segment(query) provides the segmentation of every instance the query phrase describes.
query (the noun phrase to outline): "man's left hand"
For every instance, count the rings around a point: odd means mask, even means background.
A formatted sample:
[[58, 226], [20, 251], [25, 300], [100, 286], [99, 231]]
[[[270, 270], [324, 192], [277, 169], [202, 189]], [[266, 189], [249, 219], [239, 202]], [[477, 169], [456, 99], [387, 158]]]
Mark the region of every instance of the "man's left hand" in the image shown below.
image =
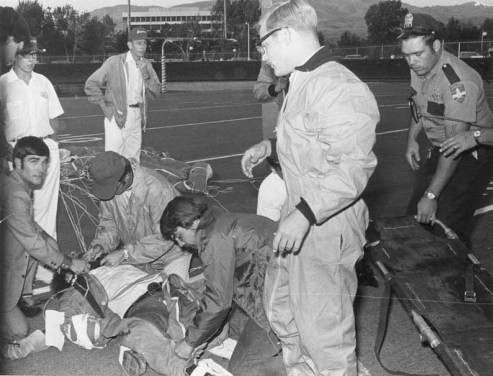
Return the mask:
[[454, 158], [458, 157], [461, 153], [474, 147], [477, 145], [476, 141], [473, 136], [473, 132], [469, 131], [465, 131], [458, 134], [446, 140], [440, 144], [440, 152], [444, 154], [447, 157], [451, 156]]
[[437, 201], [424, 197], [418, 202], [417, 209], [417, 214], [416, 218], [418, 222], [423, 223], [429, 224], [429, 223], [433, 224], [436, 218], [437, 205]]
[[308, 220], [299, 210], [295, 209], [285, 218], [280, 221], [273, 243], [273, 251], [283, 254], [292, 252], [294, 253], [298, 252], [301, 247], [304, 238], [310, 227], [310, 224]]
[[124, 255], [124, 251], [122, 250], [117, 250], [110, 253], [104, 257], [101, 261], [101, 265], [108, 266], [114, 266], [118, 265], [123, 261]]
[[191, 356], [194, 350], [193, 346], [192, 348], [184, 339], [176, 343], [175, 350], [175, 354], [179, 357], [183, 359], [190, 359]]

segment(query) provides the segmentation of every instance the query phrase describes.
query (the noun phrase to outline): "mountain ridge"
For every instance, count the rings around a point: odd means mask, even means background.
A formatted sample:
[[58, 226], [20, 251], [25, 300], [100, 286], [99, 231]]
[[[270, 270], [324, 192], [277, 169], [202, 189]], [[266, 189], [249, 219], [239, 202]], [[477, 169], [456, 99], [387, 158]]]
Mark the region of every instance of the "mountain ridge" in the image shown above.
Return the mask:
[[[363, 38], [367, 38], [367, 29], [364, 17], [368, 9], [372, 5], [376, 4], [381, 0], [309, 0], [317, 10], [319, 21], [319, 29], [325, 36], [327, 40], [333, 41], [338, 40], [341, 34], [345, 31], [349, 31], [358, 35]], [[474, 2], [465, 3], [460, 5], [417, 7], [403, 2], [401, 6], [414, 13], [426, 13], [432, 16], [439, 21], [446, 24], [451, 17], [458, 19], [463, 23], [471, 23], [479, 26], [486, 18], [493, 18], [493, 6], [484, 6], [486, 5], [475, 6]], [[99, 8], [89, 13], [94, 16], [101, 18], [106, 14], [110, 15], [117, 25], [117, 30], [122, 30], [125, 26], [122, 21], [121, 14], [127, 11], [127, 5], [123, 4], [110, 7]], [[210, 9], [216, 1], [213, 0], [208, 0], [178, 5], [168, 8], [187, 7], [194, 7], [204, 10]], [[158, 5], [138, 6], [132, 5], [131, 11], [146, 11], [150, 8], [163, 9], [167, 9]]]

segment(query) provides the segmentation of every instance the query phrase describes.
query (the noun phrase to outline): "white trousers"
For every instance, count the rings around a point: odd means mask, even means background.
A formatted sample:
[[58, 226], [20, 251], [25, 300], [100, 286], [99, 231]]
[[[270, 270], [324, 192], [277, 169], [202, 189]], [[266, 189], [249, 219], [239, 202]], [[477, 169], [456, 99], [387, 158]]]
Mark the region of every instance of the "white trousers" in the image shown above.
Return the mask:
[[133, 158], [140, 162], [140, 154], [142, 142], [141, 119], [141, 115], [140, 108], [127, 107], [127, 116], [125, 124], [123, 128], [120, 128], [117, 124], [114, 117], [110, 120], [105, 117], [104, 121], [105, 135], [105, 151], [114, 151], [127, 158]]

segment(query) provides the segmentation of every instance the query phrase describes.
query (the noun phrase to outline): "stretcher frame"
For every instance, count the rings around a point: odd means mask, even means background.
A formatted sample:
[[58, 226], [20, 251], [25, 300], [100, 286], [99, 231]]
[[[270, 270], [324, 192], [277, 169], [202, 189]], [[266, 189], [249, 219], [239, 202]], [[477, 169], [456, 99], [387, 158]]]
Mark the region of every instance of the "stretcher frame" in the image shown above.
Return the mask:
[[[490, 273], [482, 267], [477, 257], [469, 251], [451, 230], [444, 226], [440, 234], [436, 235], [420, 225], [413, 217], [409, 216], [375, 220], [375, 227], [380, 236], [380, 243], [367, 248], [371, 261], [377, 268], [384, 278], [386, 295], [395, 297], [402, 305], [419, 331], [422, 340], [432, 348], [452, 376], [488, 376], [493, 374], [493, 291]], [[381, 316], [375, 349], [377, 359], [385, 334], [389, 299], [382, 299]], [[403, 375], [407, 372], [393, 372], [382, 365], [389, 373]]]

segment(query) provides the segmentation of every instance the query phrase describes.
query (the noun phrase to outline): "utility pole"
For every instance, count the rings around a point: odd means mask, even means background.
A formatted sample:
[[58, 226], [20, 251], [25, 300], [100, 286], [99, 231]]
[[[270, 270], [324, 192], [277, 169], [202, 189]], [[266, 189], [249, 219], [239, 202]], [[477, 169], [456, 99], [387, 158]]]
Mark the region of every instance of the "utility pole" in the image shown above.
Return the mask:
[[127, 26], [127, 34], [129, 34], [131, 29], [131, 5], [130, 1], [132, 0], [128, 0], [128, 9]]
[[487, 36], [487, 32], [483, 31], [481, 33], [481, 39], [480, 54], [483, 55], [483, 41], [485, 36]]
[[228, 0], [223, 0], [223, 23], [224, 39], [227, 39], [227, 5], [226, 1]]
[[247, 26], [247, 60], [250, 61], [250, 26], [249, 22], [245, 22], [245, 23]]

